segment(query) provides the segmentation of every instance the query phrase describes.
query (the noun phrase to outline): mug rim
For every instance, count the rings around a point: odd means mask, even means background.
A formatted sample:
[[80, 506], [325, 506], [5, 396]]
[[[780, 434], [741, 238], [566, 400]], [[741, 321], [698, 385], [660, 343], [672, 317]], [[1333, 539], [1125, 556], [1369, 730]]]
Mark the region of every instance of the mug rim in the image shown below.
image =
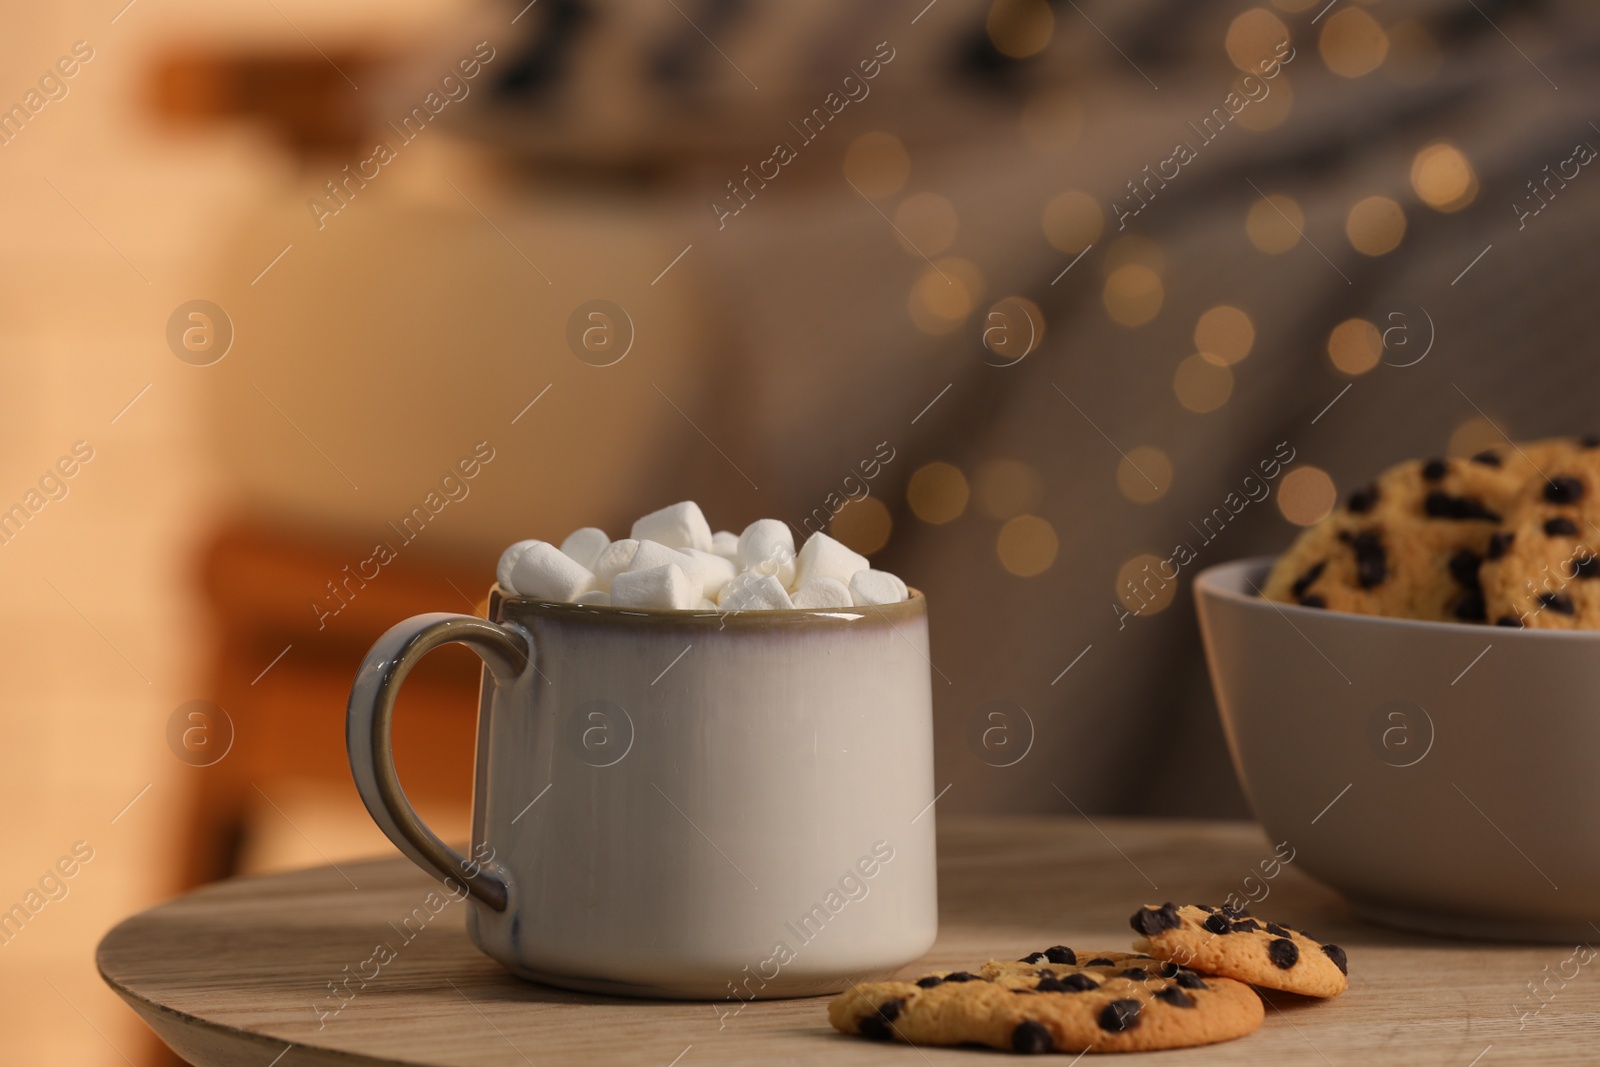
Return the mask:
[[1307, 607], [1298, 604], [1270, 601], [1260, 595], [1239, 589], [1243, 575], [1266, 572], [1277, 561], [1276, 554], [1241, 558], [1209, 566], [1196, 575], [1194, 582], [1196, 597], [1231, 602], [1257, 611], [1275, 609], [1289, 618], [1333, 620], [1348, 624], [1453, 634], [1493, 631], [1495, 639], [1530, 640], [1600, 641], [1600, 630], [1569, 630], [1501, 627], [1482, 623], [1404, 618]]
[[748, 609], [727, 611], [720, 609], [646, 609], [556, 601], [506, 593], [496, 582], [490, 589], [487, 615], [491, 620], [506, 621], [503, 608], [509, 605], [553, 618], [588, 618], [646, 625], [673, 623], [684, 625], [713, 625], [719, 628], [764, 628], [810, 624], [821, 625], [846, 625], [859, 622], [882, 621], [892, 625], [925, 616], [927, 598], [918, 588], [907, 586], [907, 599], [891, 604], [828, 608]]

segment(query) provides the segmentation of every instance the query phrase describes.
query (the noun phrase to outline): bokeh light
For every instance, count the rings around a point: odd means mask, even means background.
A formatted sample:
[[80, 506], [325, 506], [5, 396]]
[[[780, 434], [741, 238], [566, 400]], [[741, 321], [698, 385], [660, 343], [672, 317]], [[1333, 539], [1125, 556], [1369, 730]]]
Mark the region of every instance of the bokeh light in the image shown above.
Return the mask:
[[1507, 444], [1506, 438], [1493, 422], [1480, 416], [1473, 416], [1459, 424], [1451, 433], [1448, 444], [1448, 454], [1455, 456], [1471, 456], [1490, 448], [1499, 448]]
[[1299, 243], [1304, 225], [1304, 215], [1296, 200], [1284, 194], [1270, 194], [1254, 201], [1247, 215], [1245, 226], [1247, 237], [1255, 248], [1269, 254], [1279, 254], [1289, 251]]
[[1388, 36], [1382, 27], [1370, 14], [1358, 7], [1344, 7], [1328, 17], [1321, 31], [1319, 48], [1324, 64], [1334, 73], [1349, 78], [1364, 76], [1382, 65], [1389, 49]]
[[1053, 527], [1047, 520], [1033, 514], [1024, 514], [1012, 518], [1003, 525], [997, 538], [996, 551], [1002, 566], [1011, 574], [1021, 577], [1033, 577], [1049, 569], [1056, 557], [1059, 547], [1058, 537]]
[[1020, 460], [1002, 459], [983, 464], [976, 473], [976, 495], [979, 508], [988, 517], [1003, 521], [1037, 509], [1044, 496], [1044, 487], [1041, 477], [1034, 467]]
[[907, 501], [913, 512], [922, 521], [936, 525], [948, 523], [960, 517], [966, 509], [970, 493], [967, 479], [957, 466], [936, 460], [921, 467], [912, 476], [907, 487]]
[[1157, 614], [1171, 605], [1178, 588], [1178, 579], [1171, 566], [1162, 558], [1146, 552], [1127, 560], [1119, 569], [1115, 586], [1116, 597], [1129, 611], [1143, 616]]
[[1225, 47], [1230, 60], [1243, 72], [1259, 75], [1261, 62], [1275, 59], [1276, 50], [1283, 42], [1292, 39], [1288, 29], [1279, 17], [1265, 8], [1252, 8], [1241, 13], [1233, 19], [1226, 34]]
[[1303, 465], [1291, 469], [1282, 476], [1277, 496], [1278, 509], [1288, 521], [1298, 526], [1312, 526], [1328, 516], [1337, 504], [1337, 490], [1333, 480], [1324, 470], [1311, 465]]
[[1339, 371], [1353, 376], [1363, 374], [1377, 366], [1383, 351], [1382, 336], [1376, 325], [1366, 319], [1352, 318], [1339, 323], [1330, 333], [1327, 344], [1327, 350], [1330, 360]]
[[1129, 450], [1119, 462], [1116, 477], [1119, 490], [1125, 498], [1137, 503], [1151, 503], [1165, 495], [1172, 483], [1173, 471], [1170, 460], [1164, 451], [1152, 446], [1138, 446]]
[[1352, 246], [1358, 251], [1369, 256], [1379, 256], [1391, 251], [1400, 244], [1406, 229], [1406, 219], [1402, 208], [1393, 198], [1375, 195], [1362, 199], [1351, 208], [1346, 221], [1346, 234]]
[[1211, 361], [1226, 366], [1239, 362], [1249, 355], [1255, 339], [1255, 329], [1249, 315], [1240, 308], [1230, 305], [1219, 305], [1205, 311], [1197, 322], [1194, 333], [1194, 341], [1199, 353]]
[[870, 496], [848, 502], [832, 519], [829, 528], [830, 535], [858, 553], [869, 556], [880, 550], [887, 544], [894, 526], [888, 507], [876, 497]]
[[993, 0], [987, 16], [986, 27], [990, 40], [998, 51], [1012, 58], [1023, 58], [1037, 54], [1048, 46], [1053, 32], [1054, 18], [1050, 7], [1042, 0]]
[[863, 134], [854, 139], [846, 150], [843, 165], [845, 176], [861, 193], [872, 199], [879, 199], [899, 193], [908, 179], [910, 166], [909, 155], [899, 138], [885, 132], [876, 131]]
[[1164, 289], [1160, 275], [1155, 270], [1141, 264], [1131, 263], [1115, 269], [1106, 280], [1103, 295], [1103, 302], [1108, 315], [1119, 324], [1131, 327], [1141, 326], [1154, 319], [1159, 312], [1164, 298]]
[[1471, 203], [1477, 194], [1479, 187], [1474, 169], [1461, 151], [1448, 142], [1438, 141], [1423, 147], [1414, 158], [1410, 174], [1411, 183], [1419, 198], [1430, 207], [1445, 213], [1455, 212]]
[[1228, 367], [1216, 363], [1197, 353], [1180, 362], [1174, 375], [1173, 387], [1180, 404], [1189, 411], [1202, 414], [1214, 411], [1225, 405], [1233, 392], [1234, 376]]
[[931, 192], [920, 192], [906, 197], [896, 209], [893, 218], [898, 240], [907, 251], [915, 255], [934, 256], [946, 251], [953, 243], [959, 227], [959, 219], [953, 205], [946, 198]]
[[956, 257], [946, 257], [936, 261], [919, 276], [908, 299], [908, 310], [915, 325], [922, 331], [936, 335], [945, 334], [959, 327], [976, 306], [983, 293], [983, 278], [975, 263]]
[[1052, 246], [1065, 253], [1076, 255], [1091, 245], [1098, 239], [1104, 224], [1104, 216], [1098, 201], [1084, 192], [1076, 190], [1066, 190], [1049, 201], [1044, 210], [1042, 224], [1044, 235]]

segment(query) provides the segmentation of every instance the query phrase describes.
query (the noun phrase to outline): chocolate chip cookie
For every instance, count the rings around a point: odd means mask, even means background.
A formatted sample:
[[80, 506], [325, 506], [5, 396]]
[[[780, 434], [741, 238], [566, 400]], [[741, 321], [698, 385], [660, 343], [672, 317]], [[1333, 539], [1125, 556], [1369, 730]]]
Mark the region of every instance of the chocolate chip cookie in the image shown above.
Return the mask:
[[1276, 923], [1257, 920], [1243, 909], [1167, 903], [1143, 908], [1132, 916], [1129, 923], [1139, 935], [1133, 946], [1159, 959], [1214, 975], [1220, 975], [1268, 988], [1317, 997], [1334, 997], [1344, 992], [1348, 985], [1346, 953], [1336, 945], [1322, 944], [1304, 932]]
[[1494, 613], [1480, 571], [1510, 515], [1519, 510], [1531, 484], [1544, 482], [1542, 470], [1568, 462], [1587, 451], [1580, 439], [1556, 438], [1481, 452], [1473, 457], [1408, 461], [1387, 469], [1370, 485], [1357, 489], [1328, 518], [1303, 532], [1275, 566], [1261, 592], [1267, 599], [1317, 608], [1437, 621], [1490, 622], [1508, 609], [1498, 603]]
[[852, 986], [829, 1004], [830, 1023], [842, 1033], [919, 1045], [979, 1044], [1020, 1053], [1151, 1050], [1202, 1045], [1244, 1036], [1259, 1027], [1265, 1012], [1259, 997], [1246, 984], [1224, 977], [1203, 976], [1179, 964], [1127, 952], [1080, 952], [1058, 945], [1013, 962], [991, 961], [977, 971], [936, 972], [914, 980]]

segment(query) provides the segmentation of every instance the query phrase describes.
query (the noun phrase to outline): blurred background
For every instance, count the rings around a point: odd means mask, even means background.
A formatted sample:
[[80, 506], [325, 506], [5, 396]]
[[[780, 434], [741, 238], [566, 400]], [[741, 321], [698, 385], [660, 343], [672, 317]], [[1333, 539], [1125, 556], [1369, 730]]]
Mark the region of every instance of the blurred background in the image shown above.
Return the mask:
[[[693, 497], [720, 529], [771, 516], [831, 532], [930, 595], [941, 811], [1248, 817], [1211, 704], [1188, 589], [1203, 566], [1276, 550], [1389, 462], [1599, 427], [1592, 320], [1600, 215], [1593, 111], [1600, 13], [1580, 3], [1479, 0], [1024, 0], [779, 4], [764, 0], [248, 0], [68, 0], [12, 6], [0, 19], [0, 581], [4, 587], [0, 903], [28, 916], [0, 932], [0, 987], [7, 1063], [163, 1063], [153, 1041], [94, 973], [93, 944], [118, 919], [205, 880], [389, 851], [355, 798], [343, 756], [343, 698], [364, 649], [391, 623], [422, 610], [480, 611], [503, 546], [596, 523], [620, 537], [637, 514]], [[401, 699], [396, 756], [409, 794], [446, 837], [466, 835], [476, 660], [447, 650], [429, 659]], [[92, 857], [65, 883], [40, 880], [68, 854]]]

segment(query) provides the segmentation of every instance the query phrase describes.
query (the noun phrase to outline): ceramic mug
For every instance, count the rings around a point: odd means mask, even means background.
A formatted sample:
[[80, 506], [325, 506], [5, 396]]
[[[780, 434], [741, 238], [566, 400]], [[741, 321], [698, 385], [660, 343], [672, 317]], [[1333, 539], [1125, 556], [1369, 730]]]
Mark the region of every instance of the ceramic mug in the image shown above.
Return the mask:
[[[493, 590], [487, 619], [451, 614], [420, 615], [394, 626], [371, 649], [352, 686], [346, 740], [357, 789], [374, 820], [400, 850], [430, 874], [471, 894], [468, 931], [478, 948], [521, 977], [591, 992], [717, 1000], [820, 994], [893, 971], [924, 954], [937, 928], [930, 669], [925, 598], [915, 590], [904, 603], [868, 608], [739, 612], [646, 611], [545, 602], [506, 595]], [[404, 797], [389, 746], [394, 700], [409, 670], [430, 650], [451, 642], [466, 644], [485, 662], [479, 709], [471, 856], [460, 856], [426, 827]]]

